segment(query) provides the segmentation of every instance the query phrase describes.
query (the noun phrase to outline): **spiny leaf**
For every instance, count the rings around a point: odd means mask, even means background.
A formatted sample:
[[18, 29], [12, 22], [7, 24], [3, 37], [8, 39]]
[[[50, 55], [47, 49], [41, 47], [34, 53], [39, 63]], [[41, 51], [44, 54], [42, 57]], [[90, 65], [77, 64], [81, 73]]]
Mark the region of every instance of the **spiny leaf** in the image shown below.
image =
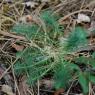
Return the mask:
[[35, 36], [36, 33], [39, 27], [37, 25], [33, 25], [21, 24], [20, 23], [15, 25], [14, 25], [12, 29], [10, 30], [19, 34], [25, 35], [28, 39], [33, 38], [31, 37]]
[[50, 30], [46, 32], [49, 32], [49, 36], [53, 36], [51, 37], [55, 36], [56, 37], [58, 35], [62, 34], [62, 32], [64, 29], [64, 27], [60, 25], [59, 24], [57, 20], [58, 20], [58, 16], [57, 15], [53, 15], [52, 12], [53, 11], [45, 11], [41, 13], [41, 17], [42, 19], [45, 23], [47, 30]]
[[92, 57], [93, 58], [95, 58], [95, 52], [93, 52]]
[[[16, 73], [16, 75], [21, 75], [19, 74], [23, 75], [23, 74], [27, 75], [28, 74], [29, 78], [29, 80], [27, 76], [27, 81], [28, 83], [32, 83], [38, 79], [44, 76], [43, 72], [44, 73], [46, 74], [48, 71], [47, 71], [50, 67], [52, 64], [51, 57], [48, 57], [48, 56], [44, 54], [44, 55], [41, 53], [39, 49], [33, 48], [28, 48], [22, 55], [20, 59], [18, 60], [14, 66], [14, 69]], [[19, 52], [19, 56], [20, 54], [21, 53], [23, 52]], [[17, 55], [18, 57], [18, 54]]]
[[[58, 64], [58, 67], [56, 69], [54, 75], [55, 84], [54, 85], [56, 89], [63, 88], [65, 89], [69, 83], [69, 81], [72, 78], [72, 75], [71, 74], [72, 72], [71, 72], [70, 68], [68, 67], [68, 62], [66, 62], [64, 61], [65, 64], [62, 63]], [[65, 65], [66, 64], [66, 65]]]
[[52, 16], [52, 11], [45, 11], [41, 13], [41, 18], [44, 20], [45, 24], [49, 25], [47, 26], [53, 28], [53, 30], [54, 30], [58, 29], [58, 25], [59, 26], [57, 22], [57, 16], [56, 18], [53, 14]]
[[88, 65], [92, 65], [90, 66], [95, 67], [95, 59], [91, 57], [86, 57], [80, 56], [82, 57], [74, 58], [74, 61], [77, 63]]
[[87, 42], [86, 35], [87, 37], [86, 33], [85, 29], [84, 29], [81, 27], [75, 27], [75, 28], [70, 34], [67, 40], [67, 44], [65, 48], [67, 49], [65, 50], [70, 50], [71, 52], [71, 50], [75, 51], [78, 47], [86, 44]]
[[91, 82], [95, 84], [95, 76], [90, 74], [89, 79]]

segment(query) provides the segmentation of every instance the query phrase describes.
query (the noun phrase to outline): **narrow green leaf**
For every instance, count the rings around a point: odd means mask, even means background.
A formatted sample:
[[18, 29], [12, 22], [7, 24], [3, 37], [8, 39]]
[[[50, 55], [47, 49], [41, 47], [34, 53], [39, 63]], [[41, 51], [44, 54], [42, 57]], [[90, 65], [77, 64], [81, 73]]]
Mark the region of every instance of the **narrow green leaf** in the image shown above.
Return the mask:
[[75, 50], [80, 46], [85, 45], [87, 42], [86, 35], [87, 37], [86, 30], [84, 28], [80, 27], [75, 27], [75, 28], [70, 34], [67, 40], [67, 44], [65, 48], [68, 50]]
[[89, 91], [89, 82], [86, 77], [84, 73], [80, 73], [79, 78], [79, 82], [83, 90], [84, 94], [87, 94]]
[[90, 75], [89, 78], [90, 81], [95, 84], [95, 76], [94, 75]]

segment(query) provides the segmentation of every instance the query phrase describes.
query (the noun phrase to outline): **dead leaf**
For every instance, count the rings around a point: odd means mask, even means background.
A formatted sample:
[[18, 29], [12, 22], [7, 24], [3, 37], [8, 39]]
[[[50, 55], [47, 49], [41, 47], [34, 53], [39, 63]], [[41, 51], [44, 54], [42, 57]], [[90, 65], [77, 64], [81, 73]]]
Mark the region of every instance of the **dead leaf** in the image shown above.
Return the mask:
[[88, 24], [91, 20], [90, 17], [84, 14], [78, 14], [77, 23], [88, 22]]
[[59, 95], [64, 92], [64, 89], [62, 88], [60, 89], [59, 89], [56, 91], [55, 91], [54, 95]]
[[11, 45], [14, 49], [18, 51], [22, 51], [24, 48], [24, 46], [15, 44], [16, 43], [12, 43]]
[[9, 95], [16, 95], [12, 92], [12, 88], [10, 86], [6, 85], [2, 85], [1, 91]]

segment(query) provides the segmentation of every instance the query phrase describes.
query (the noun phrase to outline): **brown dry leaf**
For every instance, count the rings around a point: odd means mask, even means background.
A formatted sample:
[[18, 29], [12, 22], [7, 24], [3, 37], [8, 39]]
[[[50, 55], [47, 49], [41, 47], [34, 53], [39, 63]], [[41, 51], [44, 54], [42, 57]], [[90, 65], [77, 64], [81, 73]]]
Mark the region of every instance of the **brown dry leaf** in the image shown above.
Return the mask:
[[53, 94], [55, 95], [59, 95], [64, 92], [64, 89], [62, 88], [58, 90]]
[[18, 51], [22, 51], [24, 48], [24, 46], [15, 44], [16, 43], [12, 43], [11, 45], [14, 49]]
[[16, 95], [12, 92], [12, 88], [7, 85], [2, 85], [1, 91], [7, 94], [8, 95]]

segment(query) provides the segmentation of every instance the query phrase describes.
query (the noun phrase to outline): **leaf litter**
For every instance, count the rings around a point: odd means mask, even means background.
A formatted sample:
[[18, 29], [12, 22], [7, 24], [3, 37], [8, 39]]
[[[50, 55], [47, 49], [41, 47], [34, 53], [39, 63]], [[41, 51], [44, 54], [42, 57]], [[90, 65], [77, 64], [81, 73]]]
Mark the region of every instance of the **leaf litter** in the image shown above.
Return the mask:
[[[90, 45], [83, 47], [79, 48], [77, 55], [81, 55], [81, 53], [82, 51], [84, 56], [86, 50], [86, 54], [93, 53], [91, 52], [95, 50], [94, 43], [95, 45], [94, 34], [94, 29], [95, 23], [94, 25], [95, 19], [95, 12], [94, 10], [95, 4], [94, 0], [90, 1], [91, 0], [63, 0], [65, 1], [59, 0], [53, 0], [55, 1], [49, 0], [50, 1], [46, 0], [39, 1], [33, 0], [35, 1], [30, 1], [24, 2], [26, 1], [20, 1], [4, 0], [4, 3], [3, 1], [0, 3], [1, 9], [0, 15], [1, 14], [0, 18], [2, 21], [2, 18], [5, 20], [0, 23], [0, 45], [1, 43], [5, 44], [6, 42], [7, 41], [11, 39], [18, 40], [19, 42], [20, 43], [25, 44], [25, 46], [27, 47], [29, 45], [26, 45], [27, 44], [31, 44], [26, 39], [24, 36], [16, 34], [17, 33], [10, 32], [11, 27], [15, 25], [15, 24], [22, 23], [26, 25], [34, 24], [35, 23], [42, 27], [44, 31], [46, 34], [47, 36], [48, 31], [46, 31], [47, 26], [45, 26], [46, 21], [45, 23], [40, 17], [40, 14], [41, 12], [49, 9], [53, 11], [53, 15], [54, 14], [60, 15], [60, 18], [56, 19], [59, 20], [56, 22], [64, 26], [64, 34], [68, 36], [71, 32], [72, 29], [77, 25], [81, 26], [87, 30], [88, 38], [89, 42], [88, 44]], [[26, 85], [26, 79], [21, 80], [21, 82], [18, 82], [18, 78], [16, 75], [17, 81], [13, 79], [13, 73], [11, 69], [6, 72], [5, 74], [5, 76], [3, 76], [4, 80], [2, 81], [5, 83], [0, 82], [2, 86], [2, 88], [1, 90], [5, 93], [9, 95], [19, 95], [18, 93], [21, 93], [23, 95], [22, 93], [27, 93], [25, 95], [32, 95], [31, 93], [33, 93], [41, 90], [40, 95], [44, 95], [43, 93], [47, 93], [45, 95], [52, 95], [52, 92], [56, 94], [54, 95], [60, 95], [58, 94], [64, 93], [64, 95], [66, 95], [64, 89], [60, 89], [57, 91], [54, 90], [53, 86], [52, 82], [53, 84], [52, 78], [50, 78], [53, 75], [47, 75], [47, 76], [43, 78], [45, 80], [40, 80], [40, 86], [43, 86], [44, 83], [45, 87], [40, 89], [39, 84], [34, 85], [31, 88]], [[12, 68], [11, 63], [15, 60], [16, 56], [16, 52], [21, 51], [25, 48], [23, 45], [21, 45], [15, 43], [9, 42], [6, 47], [3, 48], [3, 50], [0, 50], [0, 63], [3, 64], [5, 69], [2, 69], [2, 67], [0, 64], [0, 77], [10, 65]], [[82, 91], [80, 85], [76, 83], [71, 88], [71, 92], [70, 90], [69, 95], [81, 95]], [[7, 77], [12, 80], [10, 84], [12, 84], [12, 85], [7, 84]], [[10, 3], [10, 10], [7, 6], [4, 10], [2, 8], [9, 3]], [[39, 48], [36, 44], [42, 44], [44, 43], [40, 43], [40, 39], [39, 41], [35, 42], [36, 47]], [[63, 35], [61, 34], [58, 39], [60, 39]], [[54, 55], [56, 50], [55, 48], [53, 55]], [[79, 90], [75, 92], [75, 88]], [[44, 2], [43, 7], [41, 4]], [[9, 16], [12, 15], [9, 13], [12, 13], [13, 16]], [[49, 79], [48, 81], [46, 77], [48, 77]], [[32, 89], [36, 87], [36, 89], [34, 90]], [[40, 29], [39, 29], [37, 33], [38, 34]], [[50, 22], [50, 27], [52, 22]], [[18, 87], [17, 89], [16, 85], [16, 83]], [[27, 91], [25, 92], [25, 89], [27, 89]], [[14, 83], [15, 86], [13, 86], [13, 83]], [[51, 88], [52, 89], [47, 89], [47, 88]], [[15, 89], [13, 92], [12, 89]], [[5, 53], [6, 52], [8, 52], [8, 54]], [[55, 38], [57, 39], [56, 35]], [[7, 28], [4, 27], [8, 26], [7, 27]], [[4, 49], [4, 52], [1, 52], [3, 51]], [[8, 55], [8, 57], [4, 57], [7, 56]], [[20, 76], [20, 77], [24, 78], [21, 76]], [[24, 87], [21, 86], [25, 85], [24, 86]], [[8, 11], [3, 11], [6, 10]], [[8, 49], [5, 48], [7, 47]], [[6, 79], [5, 77], [6, 75]]]

